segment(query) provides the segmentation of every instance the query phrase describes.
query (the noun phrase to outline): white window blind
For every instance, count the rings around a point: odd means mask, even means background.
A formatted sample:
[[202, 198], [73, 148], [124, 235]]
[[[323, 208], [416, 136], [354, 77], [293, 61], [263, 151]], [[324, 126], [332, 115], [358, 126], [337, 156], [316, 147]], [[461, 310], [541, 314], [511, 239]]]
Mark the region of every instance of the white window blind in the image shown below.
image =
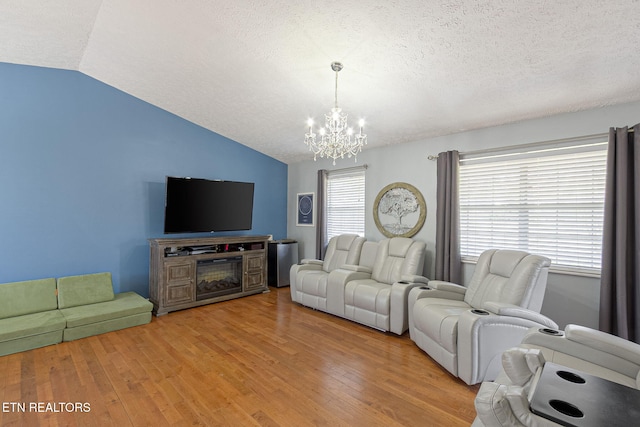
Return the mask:
[[492, 153], [485, 155], [461, 156], [460, 169], [460, 203], [461, 253], [464, 259], [475, 258], [483, 251], [491, 248], [523, 250], [551, 258], [553, 271], [595, 276], [600, 274], [606, 163], [606, 136], [599, 135], [588, 139], [542, 144], [523, 152], [516, 148], [502, 153]]
[[354, 168], [341, 171], [332, 171], [328, 173], [327, 184], [326, 216], [327, 234], [328, 240], [337, 235], [348, 233], [353, 233], [364, 237], [365, 225], [365, 168]]

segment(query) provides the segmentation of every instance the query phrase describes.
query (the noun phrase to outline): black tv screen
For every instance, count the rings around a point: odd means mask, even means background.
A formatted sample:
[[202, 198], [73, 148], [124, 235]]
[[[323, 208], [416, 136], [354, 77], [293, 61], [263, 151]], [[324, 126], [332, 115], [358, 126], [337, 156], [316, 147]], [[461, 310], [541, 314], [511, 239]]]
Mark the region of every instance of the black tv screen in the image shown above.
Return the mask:
[[176, 233], [207, 232], [246, 230], [252, 229], [252, 222], [254, 183], [188, 178], [168, 177], [166, 182], [165, 217], [164, 230], [165, 234]]

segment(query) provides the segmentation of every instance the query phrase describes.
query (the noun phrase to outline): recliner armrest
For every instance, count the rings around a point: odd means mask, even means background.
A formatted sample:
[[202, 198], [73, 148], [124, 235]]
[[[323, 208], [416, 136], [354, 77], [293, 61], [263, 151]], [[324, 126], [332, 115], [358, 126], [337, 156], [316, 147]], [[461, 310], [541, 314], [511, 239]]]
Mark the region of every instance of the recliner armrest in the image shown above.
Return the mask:
[[516, 317], [533, 321], [550, 328], [557, 329], [558, 325], [552, 320], [546, 316], [534, 311], [526, 309], [516, 305], [497, 302], [486, 302], [482, 305], [484, 309], [492, 313], [502, 316]]
[[348, 264], [340, 266], [340, 269], [345, 270], [370, 274], [372, 273], [372, 269], [368, 267], [364, 266]]
[[439, 290], [456, 293], [457, 294], [465, 295], [467, 291], [467, 288], [461, 285], [450, 282], [437, 280], [432, 280], [428, 283], [430, 287]]
[[319, 265], [323, 265], [323, 261], [322, 260], [312, 259], [302, 259], [300, 263], [298, 264], [302, 264]]
[[292, 266], [296, 268], [295, 272], [306, 271], [317, 271], [322, 270], [322, 264], [309, 263], [307, 264], [299, 264]]
[[[563, 357], [557, 361], [562, 364], [566, 357], [580, 359], [609, 371], [620, 374], [629, 379], [635, 379], [637, 388], [640, 388], [640, 345], [606, 333], [578, 325], [567, 325], [564, 332], [543, 330], [536, 327], [530, 329], [522, 340], [522, 345], [543, 348]], [[629, 385], [628, 381], [619, 381], [612, 376], [594, 371], [593, 374], [624, 384]]]
[[412, 283], [417, 283], [426, 284], [430, 282], [431, 281], [427, 278], [423, 276], [419, 275], [413, 275], [405, 274], [401, 276], [401, 281], [406, 281]]
[[468, 384], [474, 384], [481, 381], [489, 381], [494, 379], [502, 368], [502, 354], [505, 350], [520, 344], [533, 327], [540, 329], [547, 329], [556, 325], [552, 320], [538, 313], [509, 304], [502, 304], [495, 302], [484, 303], [483, 309], [470, 309], [460, 314], [458, 322], [458, 336], [470, 337], [468, 339], [458, 340], [458, 377]]
[[570, 324], [565, 327], [565, 335], [567, 340], [577, 342], [587, 346], [619, 357], [634, 363], [640, 366], [640, 345], [611, 334], [582, 326]]
[[433, 280], [424, 285], [416, 287], [411, 290], [409, 300], [409, 305], [411, 308], [417, 300], [424, 298], [438, 298], [448, 300], [464, 301], [464, 293], [460, 293], [460, 289], [451, 288], [451, 291], [447, 286], [443, 286], [442, 289], [433, 287], [431, 283], [438, 282]]
[[409, 306], [409, 294], [412, 289], [420, 286], [425, 281], [410, 280], [414, 278], [429, 280], [421, 276], [407, 275], [403, 275], [402, 280], [392, 284], [390, 296], [390, 324], [389, 331], [401, 335], [409, 328], [408, 318]]

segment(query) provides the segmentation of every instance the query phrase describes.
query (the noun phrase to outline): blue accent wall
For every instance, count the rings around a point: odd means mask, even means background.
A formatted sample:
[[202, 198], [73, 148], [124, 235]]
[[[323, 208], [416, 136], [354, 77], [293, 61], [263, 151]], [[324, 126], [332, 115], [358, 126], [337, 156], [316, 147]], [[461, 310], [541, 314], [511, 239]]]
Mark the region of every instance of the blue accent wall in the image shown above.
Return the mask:
[[[149, 257], [148, 238], [249, 234], [273, 234], [276, 239], [286, 237], [287, 203], [287, 165], [98, 81], [79, 72], [0, 63], [0, 283], [107, 271], [112, 273], [116, 292], [135, 291], [148, 297]], [[252, 231], [163, 236], [165, 179], [166, 175], [255, 182], [253, 226]]]

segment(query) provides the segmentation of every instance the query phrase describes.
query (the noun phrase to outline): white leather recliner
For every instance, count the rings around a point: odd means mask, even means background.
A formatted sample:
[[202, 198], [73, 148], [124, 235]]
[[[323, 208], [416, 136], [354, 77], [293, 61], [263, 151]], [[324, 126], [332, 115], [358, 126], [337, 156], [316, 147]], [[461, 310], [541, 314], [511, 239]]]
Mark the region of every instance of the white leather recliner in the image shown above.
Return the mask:
[[507, 349], [519, 344], [528, 329], [535, 326], [557, 328], [557, 324], [539, 313], [542, 305], [550, 262], [548, 258], [519, 251], [494, 249], [483, 252], [479, 258], [473, 275], [467, 287], [447, 282], [433, 280], [426, 286], [411, 289], [408, 300], [410, 337], [418, 346], [451, 373], [470, 385], [495, 378], [501, 367], [500, 356]]
[[331, 313], [383, 331], [390, 331], [400, 335], [408, 329], [407, 310], [407, 297], [411, 288], [427, 283], [428, 279], [422, 276], [426, 247], [425, 243], [402, 237], [395, 237], [379, 241], [372, 268], [365, 266], [346, 265], [330, 273], [327, 285], [327, 311]]
[[365, 238], [354, 234], [344, 234], [330, 239], [325, 255], [324, 260], [303, 259], [300, 264], [293, 265], [290, 270], [290, 290], [292, 300], [306, 306], [327, 312], [327, 281], [330, 272], [346, 264], [359, 264], [361, 253]]
[[[531, 412], [530, 403], [540, 378], [540, 373], [545, 363], [549, 362], [569, 368], [567, 371], [584, 373], [635, 389], [633, 393], [640, 388], [640, 345], [607, 333], [577, 325], [567, 325], [563, 331], [541, 328], [531, 328], [524, 337], [521, 344], [504, 352], [502, 359], [503, 369], [494, 381], [482, 383], [475, 400], [477, 416], [472, 425], [476, 427], [513, 426], [532, 426], [543, 427], [561, 425], [549, 419]], [[558, 390], [559, 396], [555, 396], [577, 407], [581, 405], [575, 394]], [[635, 407], [623, 407], [622, 411], [637, 421], [640, 416], [640, 408]], [[598, 402], [590, 402], [599, 411], [608, 410], [606, 400], [608, 396], [599, 396]], [[585, 412], [585, 418], [574, 418], [577, 424], [594, 425], [586, 419], [589, 414]], [[576, 388], [589, 388], [590, 380], [583, 384], [579, 384]], [[553, 417], [563, 418], [561, 412], [556, 413], [550, 412]]]

